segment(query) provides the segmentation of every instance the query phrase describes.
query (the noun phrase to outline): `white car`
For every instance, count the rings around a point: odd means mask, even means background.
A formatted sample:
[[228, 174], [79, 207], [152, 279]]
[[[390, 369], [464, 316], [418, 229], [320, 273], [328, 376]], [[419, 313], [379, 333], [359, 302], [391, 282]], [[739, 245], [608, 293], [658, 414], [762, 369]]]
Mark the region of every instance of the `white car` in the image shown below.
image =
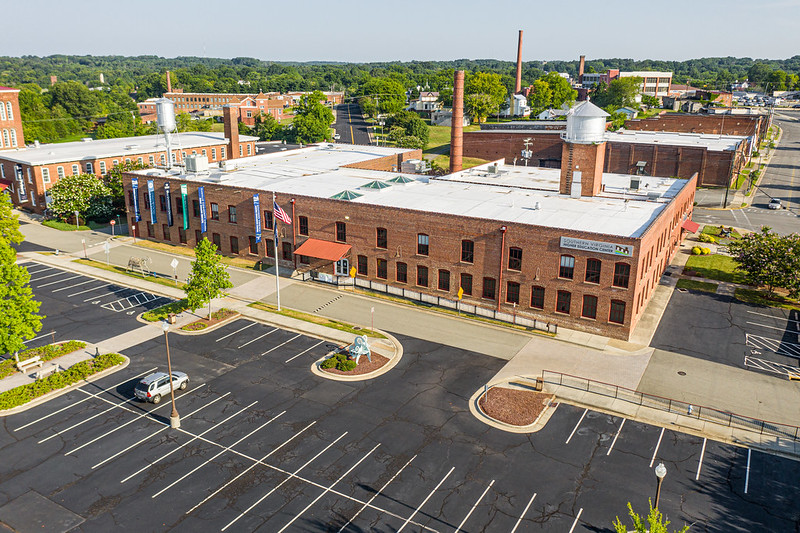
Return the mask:
[[768, 208], [774, 210], [781, 209], [782, 205], [782, 204], [781, 200], [777, 198], [772, 198], [774, 199], [771, 199], [768, 205]]
[[[161, 401], [162, 397], [169, 395], [170, 391], [170, 384], [169, 375], [164, 372], [156, 372], [145, 377], [137, 383], [134, 390], [136, 398], [142, 401], [147, 401], [157, 405]], [[189, 381], [188, 374], [181, 372], [173, 371], [172, 376], [173, 388], [176, 390], [185, 390]]]

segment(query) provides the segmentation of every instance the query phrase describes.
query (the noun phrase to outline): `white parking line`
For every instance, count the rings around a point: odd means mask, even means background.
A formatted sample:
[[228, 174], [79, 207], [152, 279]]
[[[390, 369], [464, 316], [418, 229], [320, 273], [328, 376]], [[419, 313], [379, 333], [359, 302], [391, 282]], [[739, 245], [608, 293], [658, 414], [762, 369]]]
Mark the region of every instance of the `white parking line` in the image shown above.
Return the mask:
[[[142, 418], [150, 416], [152, 419], [152, 413], [159, 408], [158, 407], [152, 411], [146, 411], [142, 413], [138, 413], [138, 416], [123, 424], [119, 425], [103, 434], [83, 444], [64, 454], [66, 456], [76, 452], [100, 440], [141, 419]], [[180, 397], [183, 398], [187, 395], [198, 390], [203, 385], [197, 385], [199, 386], [187, 392]], [[166, 401], [164, 405], [169, 405]]]
[[800, 324], [800, 320], [795, 320], [791, 319], [781, 316], [777, 316], [769, 314], [752, 311], [748, 310], [747, 313], [753, 314], [755, 315], [767, 317], [780, 320], [785, 320], [788, 322], [792, 322]]
[[[155, 419], [155, 421], [160, 423], [164, 426], [150, 435], [125, 448], [91, 467], [93, 469], [95, 469], [138, 446], [149, 439], [157, 435], [157, 434], [170, 428], [170, 425]], [[231, 392], [228, 392], [206, 404], [191, 412], [187, 415], [182, 415], [184, 419], [188, 418], [200, 411], [210, 406], [226, 397]]]
[[93, 296], [82, 301], [85, 302], [92, 300], [96, 300], [128, 290], [133, 290], [126, 287], [124, 287], [114, 291], [113, 291], [105, 295], [97, 296]]
[[512, 529], [510, 533], [515, 533], [520, 524], [532, 503], [537, 495], [537, 493], [534, 493], [528, 503], [525, 507], [522, 513]]
[[258, 401], [255, 401], [219, 422], [213, 425], [188, 441], [173, 449], [127, 477], [122, 479], [120, 483], [124, 483], [132, 478], [145, 471], [159, 462], [177, 452], [194, 441], [232, 419], [258, 403]]
[[253, 322], [246, 326], [237, 330], [218, 339], [214, 342], [218, 342], [227, 338], [246, 329], [255, 325], [257, 323]]
[[481, 495], [476, 501], [468, 513], [456, 529], [454, 533], [458, 533], [467, 521], [476, 508], [489, 490], [492, 486], [496, 480], [493, 479]]
[[414, 455], [414, 456], [410, 458], [408, 462], [405, 464], [370, 498], [358, 512], [343, 525], [337, 533], [342, 533], [347, 526], [361, 514], [366, 508], [370, 506], [373, 501], [379, 496], [394, 479], [399, 476], [402, 472], [418, 455]]
[[49, 278], [60, 275], [67, 274], [67, 272], [60, 271], [46, 276], [39, 277], [37, 278], [31, 277], [30, 283], [37, 282], [41, 280]]
[[748, 494], [749, 482], [750, 469], [751, 457], [751, 449], [748, 449], [748, 454], [746, 470], [746, 476], [744, 490], [744, 494]]
[[306, 353], [315, 348], [321, 344], [326, 341], [323, 340], [314, 345], [300, 353], [292, 357], [285, 361], [285, 363], [287, 363], [301, 356]]
[[261, 356], [263, 356], [288, 343], [300, 337], [302, 335], [298, 334], [297, 335], [286, 341], [280, 344], [261, 354]]
[[763, 324], [748, 321], [745, 323], [752, 325], [769, 329], [777, 330], [783, 332], [790, 331], [788, 324], [784, 327], [779, 327]]
[[606, 455], [609, 456], [615, 444], [623, 426], [626, 420], [624, 417], [613, 440], [608, 450]]
[[576, 424], [565, 443], [566, 444], [568, 444], [578, 428], [588, 411], [588, 409], [585, 409], [579, 420]]
[[279, 488], [312, 462], [329, 449], [345, 436], [349, 432], [345, 432], [301, 466], [288, 477], [274, 487], [268, 492], [234, 519], [221, 529], [221, 531], [225, 531], [232, 525], [272, 494]]
[[662, 428], [658, 441], [652, 456], [651, 461], [649, 465], [652, 468], [655, 459], [657, 455], [658, 450], [664, 434], [665, 428]]
[[780, 355], [784, 355], [797, 358], [800, 358], [800, 344], [796, 343], [787, 342], [780, 340], [746, 333], [746, 345], [759, 349], [763, 349], [768, 350]]
[[[223, 449], [215, 455], [188, 472], [150, 497], [155, 498], [181, 481], [194, 473], [206, 465], [212, 462], [227, 451]], [[232, 447], [231, 448], [239, 444], [246, 439], [262, 429], [287, 412], [283, 411], [251, 432], [247, 434], [229, 446]]]
[[[109, 287], [109, 285], [104, 283], [99, 286], [92, 288], [80, 291], [76, 293], [68, 294], [67, 297], [71, 297], [75, 296], [103, 288]], [[98, 280], [93, 280], [96, 281], [100, 281]]]
[[75, 275], [67, 278], [46, 283], [41, 285], [38, 285], [34, 288], [38, 289], [52, 285], [65, 282], [70, 280], [73, 279], [80, 277], [79, 275]]
[[[309, 424], [260, 459], [255, 462], [246, 469], [214, 491], [199, 503], [185, 513], [185, 514], [189, 514], [201, 506], [232, 483], [260, 464], [276, 452], [314, 425], [316, 421]], [[226, 447], [223, 449], [227, 450], [231, 447]]]
[[86, 281], [69, 286], [53, 290], [52, 292], [58, 292], [87, 284], [97, 282], [97, 280], [93, 279], [91, 279]]
[[[130, 380], [132, 378], [126, 378], [126, 379], [96, 393], [91, 394], [87, 397], [77, 401], [73, 402], [62, 408], [57, 410], [17, 428], [14, 430], [15, 432], [21, 430], [66, 410], [98, 396], [98, 395], [113, 389]], [[154, 367], [144, 372], [145, 375], [157, 369], [157, 367]], [[83, 390], [80, 392], [88, 392]]]
[[581, 507], [573, 523], [571, 529], [570, 527], [569, 533], [573, 533], [574, 530], [579, 520], [583, 510]]
[[237, 349], [240, 349], [252, 343], [277, 331], [278, 328], [274, 328], [274, 329], [250, 341], [238, 347]]
[[59, 436], [94, 419], [107, 413], [115, 408], [130, 402], [136, 398], [134, 397], [130, 397], [118, 403], [114, 404], [110, 407], [83, 420], [53, 434], [37, 442], [37, 444], [41, 444]]
[[701, 469], [705, 451], [707, 442], [707, 438], [703, 438], [703, 445], [702, 447], [700, 459], [699, 459], [697, 471], [695, 479], [699, 481], [699, 477]]
[[378, 448], [381, 444], [376, 444], [372, 449], [363, 456], [350, 468], [320, 494], [291, 520], [282, 528], [277, 533], [283, 533], [289, 526], [309, 509], [326, 494], [337, 484], [348, 475], [362, 462]]
[[34, 262], [32, 267], [28, 267], [24, 265], [21, 266], [23, 266], [27, 269], [29, 274], [37, 274], [37, 273], [49, 271], [55, 269], [52, 267], [46, 267], [39, 270], [33, 271], [29, 269], [32, 268], [43, 265], [40, 265], [35, 263]]
[[451, 474], [454, 470], [453, 466], [449, 471], [429, 494], [407, 519], [403, 524], [397, 531], [397, 533], [400, 533], [427, 502], [440, 487]]

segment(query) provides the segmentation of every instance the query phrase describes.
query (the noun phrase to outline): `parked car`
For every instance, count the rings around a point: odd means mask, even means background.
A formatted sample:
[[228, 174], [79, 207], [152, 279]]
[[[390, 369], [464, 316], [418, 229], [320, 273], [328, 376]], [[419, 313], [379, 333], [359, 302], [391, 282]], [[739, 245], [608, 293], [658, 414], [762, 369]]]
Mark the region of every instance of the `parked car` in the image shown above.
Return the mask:
[[794, 104], [796, 105], [792, 105], [792, 108], [800, 108], [800, 104]]
[[771, 209], [776, 210], [781, 208], [782, 206], [781, 200], [777, 198], [772, 198], [774, 199], [771, 199], [768, 205], [768, 208]]
[[[158, 404], [164, 396], [169, 395], [170, 391], [170, 384], [169, 375], [164, 372], [155, 372], [145, 377], [136, 384], [135, 389], [135, 395], [139, 400], [152, 402], [154, 404]], [[179, 371], [172, 371], [172, 377], [173, 387], [177, 390], [185, 390], [188, 384], [189, 378], [187, 374]]]

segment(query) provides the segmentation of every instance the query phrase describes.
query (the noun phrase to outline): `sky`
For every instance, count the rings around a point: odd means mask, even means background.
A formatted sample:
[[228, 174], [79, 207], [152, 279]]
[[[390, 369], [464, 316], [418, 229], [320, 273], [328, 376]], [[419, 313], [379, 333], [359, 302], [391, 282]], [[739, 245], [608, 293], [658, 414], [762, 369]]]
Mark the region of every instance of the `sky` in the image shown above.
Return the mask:
[[470, 59], [516, 60], [517, 31], [524, 30], [523, 60], [573, 60], [578, 57], [683, 60], [693, 58], [727, 56], [780, 59], [800, 54], [800, 0], [676, 0], [669, 2], [606, 0], [533, 0], [514, 2], [506, 0], [406, 0], [396, 1], [241, 0], [234, 2], [199, 0], [141, 0], [134, 2], [83, 0], [0, 0], [0, 56], [68, 54], [87, 55], [246, 57], [278, 61], [330, 61], [355, 62]]

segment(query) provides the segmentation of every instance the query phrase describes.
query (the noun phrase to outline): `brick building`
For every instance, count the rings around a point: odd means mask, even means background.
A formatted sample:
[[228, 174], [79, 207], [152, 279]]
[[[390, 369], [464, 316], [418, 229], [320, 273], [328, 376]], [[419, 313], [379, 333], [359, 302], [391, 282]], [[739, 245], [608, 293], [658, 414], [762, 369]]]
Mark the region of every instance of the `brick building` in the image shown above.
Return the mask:
[[5, 150], [13, 149], [24, 145], [24, 136], [19, 105], [19, 89], [0, 86], [0, 151]]
[[[151, 239], [190, 247], [206, 236], [224, 253], [274, 262], [272, 194], [291, 217], [293, 225], [278, 223], [278, 262], [283, 267], [314, 273], [316, 278], [336, 283], [347, 281], [352, 266], [357, 278], [396, 295], [410, 289], [433, 301], [456, 303], [460, 287], [464, 291], [460, 305], [474, 306], [477, 314], [497, 313], [501, 317], [532, 318], [621, 339], [629, 338], [690, 223], [696, 179], [682, 180], [603, 173], [604, 144], [559, 144], [573, 165], [562, 170], [504, 165], [502, 161], [440, 177], [397, 174], [402, 162], [421, 157], [419, 151], [372, 146], [322, 145], [232, 161], [234, 168], [199, 175], [155, 170], [126, 173], [123, 178], [131, 231]], [[264, 231], [260, 244], [256, 238], [256, 217]], [[186, 201], [176, 192], [184, 189]]]
[[753, 115], [730, 115], [671, 113], [663, 113], [657, 116], [645, 119], [639, 119], [627, 120], [623, 126], [626, 130], [692, 133], [754, 137], [751, 144], [755, 147], [761, 142], [771, 125], [769, 116], [765, 114]]

